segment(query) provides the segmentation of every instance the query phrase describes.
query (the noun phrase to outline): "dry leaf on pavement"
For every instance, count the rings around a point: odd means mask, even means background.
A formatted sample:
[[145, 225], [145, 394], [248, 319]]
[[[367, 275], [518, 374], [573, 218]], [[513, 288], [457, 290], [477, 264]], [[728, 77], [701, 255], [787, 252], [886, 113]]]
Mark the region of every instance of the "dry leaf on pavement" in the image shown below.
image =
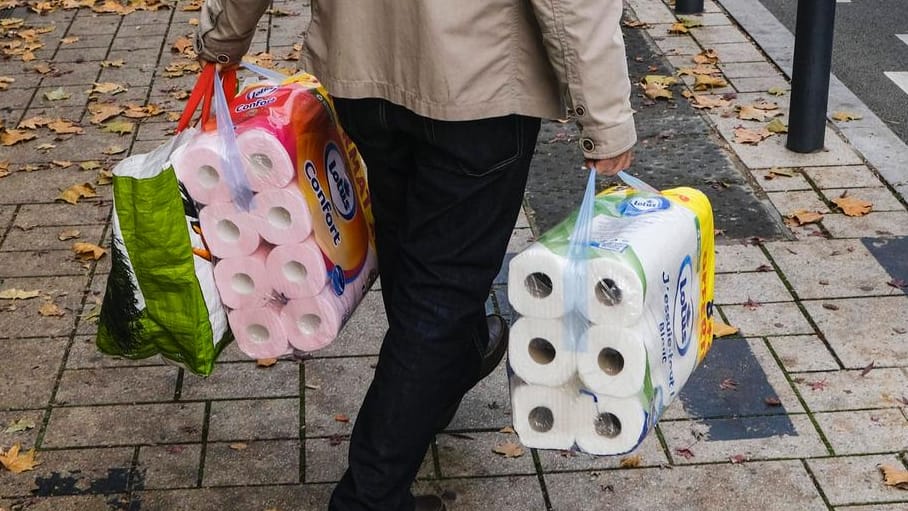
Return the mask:
[[0, 464], [12, 473], [17, 474], [26, 471], [32, 470], [41, 463], [36, 460], [36, 452], [34, 448], [30, 449], [25, 454], [20, 454], [20, 444], [17, 443], [5, 452], [0, 448]]
[[82, 198], [89, 198], [96, 197], [97, 195], [93, 186], [89, 183], [78, 184], [73, 185], [62, 192], [57, 198], [57, 200], [61, 200], [74, 205]]
[[32, 131], [27, 131], [15, 129], [10, 130], [8, 129], [3, 131], [2, 135], [0, 135], [0, 143], [4, 146], [10, 146], [37, 138], [37, 134]]
[[764, 121], [768, 118], [772, 118], [779, 115], [782, 115], [781, 112], [771, 112], [757, 108], [753, 105], [744, 105], [739, 107], [738, 114], [738, 118], [744, 120]]
[[43, 93], [45, 98], [50, 101], [58, 101], [68, 99], [72, 96], [61, 87], [57, 87], [59, 88]]
[[58, 134], [81, 134], [84, 132], [83, 128], [71, 121], [63, 119], [57, 119], [47, 125], [47, 127]]
[[619, 462], [619, 468], [628, 468], [639, 467], [642, 463], [642, 458], [639, 454], [621, 458]]
[[697, 74], [694, 86], [694, 90], [700, 91], [701, 90], [706, 90], [712, 88], [719, 88], [728, 86], [727, 81], [723, 78], [709, 75]]
[[648, 83], [644, 85], [644, 94], [649, 98], [654, 100], [657, 99], [666, 99], [668, 100], [673, 99], [673, 93], [666, 86], [654, 82], [652, 83]]
[[863, 216], [871, 212], [873, 204], [870, 202], [855, 198], [846, 196], [833, 199], [832, 202], [842, 210], [845, 215], [854, 217], [859, 216]]
[[714, 64], [718, 63], [719, 59], [718, 52], [714, 49], [707, 49], [702, 51], [693, 57], [692, 61], [698, 64]]
[[172, 53], [185, 54], [190, 51], [194, 51], [193, 46], [193, 42], [191, 38], [187, 36], [181, 36], [176, 39], [171, 48]]
[[260, 359], [256, 360], [256, 365], [259, 367], [265, 368], [273, 366], [278, 362], [277, 358], [267, 358], [265, 359]]
[[51, 301], [48, 301], [41, 305], [38, 311], [41, 316], [48, 317], [60, 317], [65, 315], [65, 312], [61, 309], [56, 304]]
[[667, 87], [678, 83], [678, 79], [676, 77], [668, 75], [651, 74], [644, 76], [642, 81], [645, 85], [652, 84], [656, 84], [661, 85]]
[[689, 32], [688, 27], [684, 23], [679, 22], [672, 24], [668, 30], [668, 34], [685, 34]]
[[823, 214], [815, 211], [811, 211], [800, 209], [787, 216], [798, 226], [802, 226], [807, 224], [816, 223], [823, 219]]
[[774, 96], [784, 96], [787, 92], [788, 91], [784, 88], [780, 87], [773, 87], [768, 89], [767, 93]]
[[88, 104], [88, 110], [91, 115], [90, 122], [93, 124], [100, 124], [120, 114], [124, 109], [122, 106], [111, 103], [104, 103], [94, 102]]
[[784, 133], [788, 133], [788, 126], [779, 118], [775, 118], [766, 125], [766, 129], [772, 133], [777, 133], [775, 134]]
[[494, 453], [499, 454], [507, 458], [516, 458], [522, 456], [525, 452], [521, 445], [513, 442], [506, 442], [494, 447], [492, 450]]
[[77, 257], [83, 260], [94, 260], [96, 261], [103, 257], [106, 252], [107, 251], [103, 248], [91, 243], [78, 242], [73, 244], [72, 251], [76, 253]]
[[648, 24], [642, 21], [636, 20], [632, 20], [634, 21], [623, 21], [622, 25], [629, 28], [648, 28], [649, 26]]
[[889, 486], [893, 486], [903, 490], [908, 490], [908, 471], [896, 466], [885, 464], [878, 466], [884, 477], [884, 483]]
[[15, 82], [15, 78], [8, 76], [0, 76], [0, 90], [4, 90], [8, 89], [9, 85], [10, 84], [14, 82]]
[[773, 136], [771, 132], [764, 128], [752, 129], [741, 127], [736, 127], [734, 131], [735, 142], [745, 144], [757, 144], [768, 137]]
[[863, 119], [861, 115], [843, 111], [837, 111], [832, 114], [832, 119], [841, 122], [845, 122], [854, 120], [858, 120]]
[[10, 422], [7, 426], [2, 432], [6, 434], [10, 434], [27, 431], [36, 427], [36, 423], [32, 420], [28, 418], [24, 417], [17, 420]]
[[31, 290], [27, 291], [14, 288], [11, 288], [0, 291], [0, 299], [11, 300], [22, 300], [31, 299], [39, 296], [41, 291], [35, 290]]
[[238, 443], [234, 443], [229, 445], [229, 448], [233, 450], [238, 451], [244, 450], [248, 448], [248, 444], [239, 442]]
[[722, 96], [705, 94], [699, 94], [690, 96], [690, 103], [693, 108], [701, 109], [720, 108], [728, 106], [732, 103], [730, 100], [723, 99]]
[[88, 94], [95, 94], [95, 93], [116, 95], [117, 94], [127, 92], [128, 88], [121, 84], [109, 82], [100, 82], [102, 83], [95, 82], [93, 88], [87, 91]]
[[345, 423], [349, 423], [350, 421], [349, 417], [347, 415], [343, 414], [336, 414], [333, 419], [337, 422]]
[[134, 123], [126, 121], [110, 121], [105, 123], [101, 129], [106, 132], [119, 134], [122, 135], [129, 134], [133, 132], [135, 127]]
[[58, 236], [58, 240], [65, 241], [71, 239], [79, 238], [81, 234], [80, 230], [74, 229], [68, 229], [60, 232]]
[[100, 62], [100, 66], [103, 68], [119, 68], [123, 67], [125, 63], [123, 59], [118, 59], [116, 60], [105, 60]]
[[713, 335], [715, 338], [719, 338], [736, 334], [740, 331], [738, 328], [727, 324], [721, 321], [714, 320], [713, 331]]
[[39, 116], [34, 116], [27, 119], [23, 120], [18, 123], [17, 128], [22, 129], [29, 129], [33, 130], [45, 126], [54, 121], [55, 120], [50, 118]]

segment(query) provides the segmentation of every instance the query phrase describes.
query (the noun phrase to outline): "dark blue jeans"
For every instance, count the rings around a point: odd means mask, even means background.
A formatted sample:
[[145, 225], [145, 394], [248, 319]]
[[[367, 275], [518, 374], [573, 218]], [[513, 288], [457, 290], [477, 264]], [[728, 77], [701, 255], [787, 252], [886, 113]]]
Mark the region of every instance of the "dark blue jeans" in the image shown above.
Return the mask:
[[412, 511], [414, 505], [410, 488], [445, 410], [454, 405], [477, 381], [481, 359], [488, 341], [484, 304], [500, 266], [522, 202], [529, 167], [540, 125], [539, 119], [515, 115], [473, 121], [445, 122], [428, 119], [382, 99], [335, 100], [339, 119], [360, 150], [366, 163], [376, 226], [376, 238], [383, 298], [389, 325], [382, 344], [374, 377], [361, 407], [351, 436], [348, 469], [331, 497], [331, 511]]

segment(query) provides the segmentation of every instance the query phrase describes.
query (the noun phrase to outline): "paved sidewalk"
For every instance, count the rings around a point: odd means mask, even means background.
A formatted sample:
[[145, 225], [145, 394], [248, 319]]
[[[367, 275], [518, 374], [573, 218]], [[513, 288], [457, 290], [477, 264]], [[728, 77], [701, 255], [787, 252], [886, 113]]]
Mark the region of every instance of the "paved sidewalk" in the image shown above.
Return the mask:
[[[717, 208], [717, 295], [719, 319], [740, 329], [740, 335], [720, 338], [679, 399], [634, 456], [613, 458], [534, 450], [512, 459], [493, 454], [492, 448], [517, 437], [499, 431], [510, 423], [506, 376], [503, 365], [466, 397], [448, 432], [438, 435], [419, 475], [418, 490], [442, 493], [451, 510], [775, 510], [903, 511], [908, 509], [908, 491], [885, 486], [879, 464], [905, 468], [908, 445], [908, 212], [897, 168], [885, 168], [883, 181], [874, 162], [908, 159], [900, 147], [876, 153], [872, 143], [844, 139], [866, 120], [829, 123], [825, 151], [804, 156], [784, 150], [784, 135], [774, 135], [755, 145], [735, 142], [736, 128], [760, 129], [770, 121], [740, 120], [735, 109], [771, 100], [787, 125], [787, 101], [787, 79], [716, 2], [706, 0], [707, 12], [684, 34], [668, 34], [677, 19], [661, 0], [629, 0], [626, 31], [633, 77], [696, 66], [691, 59], [706, 48], [716, 49], [726, 86], [712, 91], [730, 104], [694, 112], [682, 92], [695, 78], [670, 86], [674, 99], [649, 100], [635, 87], [641, 145], [636, 171], [657, 186], [690, 185], [706, 190]], [[133, 362], [99, 356], [93, 346], [94, 321], [109, 271], [109, 258], [78, 260], [71, 249], [73, 242], [107, 244], [111, 203], [103, 172], [127, 154], [148, 151], [167, 139], [194, 75], [180, 50], [197, 14], [188, 0], [180, 0], [175, 9], [141, 10], [124, 15], [43, 4], [0, 12], [0, 49], [12, 55], [0, 65], [0, 114], [5, 138], [36, 133], [35, 139], [0, 148], [0, 290], [40, 290], [38, 298], [0, 301], [0, 447], [37, 447], [40, 466], [17, 475], [0, 469], [0, 510], [125, 510], [322, 510], [345, 465], [347, 438], [369, 379], [386, 323], [377, 291], [371, 291], [338, 341], [304, 362], [284, 361], [261, 369], [230, 347], [212, 377], [203, 380], [156, 359]], [[556, 161], [580, 161], [569, 125], [547, 123], [541, 137], [525, 211], [515, 229], [510, 251], [515, 254], [563, 214], [581, 187], [553, 188]], [[288, 67], [308, 14], [300, 3], [276, 2], [258, 31], [253, 52], [269, 52], [277, 66]], [[166, 113], [142, 118], [149, 109], [92, 124], [104, 102], [159, 105]], [[91, 182], [99, 195], [70, 204], [55, 200], [63, 189]], [[833, 202], [844, 197], [873, 202], [871, 213], [847, 217]], [[510, 315], [502, 277], [497, 281], [489, 307]], [[799, 226], [785, 216], [821, 213], [819, 221]], [[54, 119], [74, 120], [84, 134], [54, 133], [69, 130]], [[122, 85], [123, 93], [102, 92], [104, 83]], [[131, 133], [107, 132], [126, 129], [119, 121], [136, 122]], [[33, 129], [15, 127], [40, 115]], [[758, 38], [770, 47], [774, 39], [763, 31]], [[722, 0], [740, 10], [739, 0]], [[45, 34], [28, 28], [53, 27]]]

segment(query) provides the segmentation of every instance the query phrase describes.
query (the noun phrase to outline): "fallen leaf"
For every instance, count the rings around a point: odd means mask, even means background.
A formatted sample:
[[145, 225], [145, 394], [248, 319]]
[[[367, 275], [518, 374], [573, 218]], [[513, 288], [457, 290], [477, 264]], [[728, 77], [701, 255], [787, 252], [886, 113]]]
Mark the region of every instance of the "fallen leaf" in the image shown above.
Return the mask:
[[709, 108], [722, 108], [730, 105], [731, 101], [723, 99], [721, 96], [704, 94], [692, 95], [690, 98], [692, 107], [700, 109]]
[[684, 34], [689, 33], [689, 29], [684, 23], [680, 22], [675, 22], [677, 23], [672, 24], [668, 30], [668, 33], [673, 34]]
[[100, 82], [102, 83], [95, 82], [93, 88], [87, 91], [88, 94], [93, 94], [97, 93], [114, 95], [126, 92], [128, 88], [121, 84], [109, 82]]
[[197, 18], [191, 18], [188, 20], [188, 24], [192, 26], [199, 26], [199, 19]]
[[893, 486], [903, 490], [908, 490], [908, 471], [896, 466], [885, 464], [878, 466], [884, 477], [884, 483], [888, 486]]
[[44, 93], [44, 97], [49, 101], [57, 101], [69, 99], [72, 96], [61, 87], [58, 88]]
[[651, 99], [655, 100], [660, 98], [669, 100], [673, 98], [673, 93], [665, 86], [658, 83], [649, 83], [644, 85], [644, 94]]
[[692, 76], [697, 75], [714, 75], [722, 73], [716, 65], [708, 64], [699, 64], [695, 67], [686, 67], [680, 68], [677, 72], [678, 76], [688, 75]]
[[10, 146], [37, 138], [37, 134], [32, 131], [27, 131], [15, 129], [11, 130], [8, 129], [3, 131], [2, 135], [0, 135], [0, 143], [4, 146]]
[[806, 382], [809, 387], [814, 391], [821, 391], [826, 389], [829, 385], [828, 381], [824, 379], [825, 380], [821, 380], [810, 382]]
[[57, 200], [62, 200], [71, 204], [77, 204], [80, 199], [96, 197], [97, 195], [93, 186], [89, 183], [78, 184], [73, 185], [62, 192], [57, 198]]
[[782, 122], [780, 118], [775, 118], [766, 125], [766, 130], [772, 133], [788, 133], [788, 126]]
[[839, 310], [839, 308], [837, 305], [829, 303], [823, 303], [822, 306], [824, 309], [834, 311]]
[[268, 367], [274, 366], [277, 362], [277, 358], [268, 358], [264, 359], [260, 359], [256, 360], [256, 363], [257, 367], [267, 368]]
[[718, 63], [719, 59], [718, 52], [714, 49], [705, 49], [693, 57], [692, 61], [698, 64], [714, 64]]
[[619, 462], [619, 468], [630, 468], [639, 467], [642, 463], [642, 459], [641, 455], [634, 455], [621, 458]]
[[734, 138], [735, 142], [745, 144], [756, 144], [769, 137], [773, 134], [764, 128], [756, 129], [751, 129], [742, 127], [734, 128]]
[[693, 452], [690, 448], [676, 448], [675, 453], [685, 458], [686, 459], [691, 459], [695, 457], [694, 453]]
[[125, 63], [123, 59], [118, 59], [116, 60], [105, 60], [100, 62], [100, 66], [103, 68], [119, 68], [123, 67]]
[[68, 230], [61, 231], [58, 236], [58, 240], [63, 241], [80, 237], [81, 234], [79, 230], [75, 229], [66, 229]]
[[773, 87], [768, 89], [768, 94], [775, 96], [784, 96], [787, 92], [788, 91], [784, 88], [780, 87]]
[[180, 54], [185, 54], [189, 51], [193, 51], [193, 40], [189, 37], [185, 36], [181, 36], [176, 39], [171, 48], [172, 52]]
[[687, 28], [693, 28], [703, 26], [702, 20], [697, 18], [685, 17], [678, 17], [679, 21]]
[[499, 454], [507, 458], [516, 458], [522, 456], [525, 452], [523, 448], [519, 444], [512, 442], [506, 442], [496, 446], [492, 450], [494, 453]]
[[97, 183], [99, 186], [104, 185], [108, 185], [112, 183], [112, 171], [105, 169], [101, 169], [98, 174]]
[[86, 161], [79, 164], [80, 169], [84, 171], [94, 170], [102, 167], [98, 161]]
[[7, 426], [3, 431], [3, 433], [8, 434], [23, 432], [32, 429], [36, 427], [36, 423], [32, 420], [28, 418], [20, 418], [20, 419], [10, 422]]
[[337, 422], [345, 423], [349, 423], [350, 421], [349, 417], [347, 415], [343, 414], [336, 414], [333, 419]]
[[41, 291], [35, 290], [26, 291], [14, 288], [11, 288], [0, 291], [0, 299], [9, 300], [22, 300], [31, 299], [39, 296]]
[[781, 406], [781, 402], [779, 398], [774, 396], [771, 396], [764, 398], [764, 403], [768, 406], [772, 407], [776, 407]]
[[36, 147], [36, 150], [46, 152], [56, 148], [56, 145], [48, 143], [42, 143]]
[[61, 44], [66, 45], [72, 44], [80, 40], [81, 39], [77, 36], [68, 36], [70, 37], [65, 37], [60, 40]]
[[47, 301], [41, 306], [38, 311], [41, 316], [48, 317], [57, 317], [64, 316], [65, 312], [61, 309], [56, 304], [51, 301]]
[[36, 460], [36, 452], [34, 448], [29, 449], [25, 454], [20, 454], [20, 444], [16, 443], [7, 451], [0, 450], [0, 464], [12, 473], [17, 474], [26, 471], [32, 470], [41, 463]]
[[737, 454], [729, 457], [729, 461], [733, 464], [739, 464], [744, 463], [745, 460], [746, 462], [746, 456], [742, 454]]
[[9, 85], [10, 84], [15, 82], [15, 79], [11, 77], [7, 76], [0, 76], [0, 90], [4, 90], [8, 89]]
[[822, 213], [800, 209], [788, 216], [796, 226], [801, 226], [819, 222], [824, 218]]
[[73, 244], [72, 249], [80, 259], [87, 260], [94, 260], [96, 261], [103, 257], [106, 252], [107, 251], [103, 248], [91, 243], [78, 242]]
[[52, 164], [57, 167], [64, 169], [69, 167], [73, 165], [73, 162], [68, 160], [52, 160]]
[[861, 373], [859, 374], [863, 377], [865, 376], [872, 371], [875, 367], [875, 361], [871, 361], [868, 365], [863, 368]]
[[726, 378], [721, 381], [719, 386], [721, 390], [737, 390], [737, 383], [734, 379], [730, 378]]
[[248, 448], [248, 444], [239, 442], [237, 443], [233, 443], [229, 445], [229, 448], [236, 451], [240, 451], [244, 450]]
[[738, 118], [745, 120], [765, 121], [768, 118], [772, 118], [782, 114], [781, 112], [765, 110], [753, 105], [744, 105], [739, 107], [738, 114]]
[[91, 124], [100, 124], [120, 114], [124, 109], [119, 105], [111, 103], [102, 103], [94, 102], [88, 104], [88, 110], [91, 115], [90, 120]]
[[750, 310], [755, 310], [760, 307], [761, 307], [761, 303], [757, 302], [751, 298], [749, 296], [748, 299], [743, 305], [745, 307]]
[[642, 82], [645, 84], [658, 84], [667, 87], [678, 83], [678, 79], [676, 77], [668, 75], [651, 74], [644, 76]]
[[631, 28], [647, 28], [650, 26], [646, 23], [638, 20], [633, 20], [631, 21], [625, 21], [621, 24], [626, 27]]
[[793, 177], [797, 174], [791, 170], [781, 169], [776, 167], [770, 168], [769, 174], [776, 176], [785, 177]]
[[739, 328], [729, 325], [721, 321], [715, 320], [714, 319], [713, 334], [714, 338], [719, 338], [736, 334], [739, 332]]
[[27, 119], [20, 121], [17, 126], [18, 129], [28, 129], [33, 130], [45, 126], [54, 121], [54, 119], [49, 118], [41, 116], [34, 116]]
[[832, 200], [832, 202], [842, 210], [845, 215], [853, 217], [863, 216], [871, 212], [873, 204], [870, 202], [851, 197], [840, 197]]
[[57, 119], [46, 126], [57, 134], [81, 134], [84, 132], [83, 128], [68, 120], [62, 119]]
[[706, 90], [712, 88], [719, 88], [728, 86], [727, 82], [724, 78], [720, 77], [702, 74], [697, 74], [693, 89], [696, 91]]
[[109, 155], [113, 155], [120, 154], [128, 150], [126, 147], [116, 145], [112, 145], [102, 150], [102, 154]]
[[832, 119], [841, 122], [845, 122], [854, 120], [858, 120], [863, 119], [861, 115], [843, 111], [837, 111], [832, 114]]
[[109, 121], [103, 125], [102, 131], [123, 135], [132, 133], [134, 130], [135, 124], [131, 122], [127, 121]]
[[499, 430], [499, 433], [511, 434], [515, 434], [515, 430], [510, 426], [505, 426]]

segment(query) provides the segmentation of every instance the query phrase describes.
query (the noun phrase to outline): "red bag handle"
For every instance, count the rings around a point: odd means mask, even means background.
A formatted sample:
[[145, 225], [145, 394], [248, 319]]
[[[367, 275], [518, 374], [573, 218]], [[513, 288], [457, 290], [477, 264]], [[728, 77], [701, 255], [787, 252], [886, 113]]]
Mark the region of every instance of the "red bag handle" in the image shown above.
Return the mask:
[[[193, 116], [200, 103], [202, 107], [199, 125], [203, 127], [207, 125], [210, 116], [211, 104], [214, 93], [214, 88], [216, 68], [216, 63], [207, 63], [202, 69], [179, 120], [176, 131], [178, 133], [189, 127]], [[226, 97], [231, 98], [236, 94], [237, 86], [236, 68], [232, 68], [222, 71], [223, 87]]]

